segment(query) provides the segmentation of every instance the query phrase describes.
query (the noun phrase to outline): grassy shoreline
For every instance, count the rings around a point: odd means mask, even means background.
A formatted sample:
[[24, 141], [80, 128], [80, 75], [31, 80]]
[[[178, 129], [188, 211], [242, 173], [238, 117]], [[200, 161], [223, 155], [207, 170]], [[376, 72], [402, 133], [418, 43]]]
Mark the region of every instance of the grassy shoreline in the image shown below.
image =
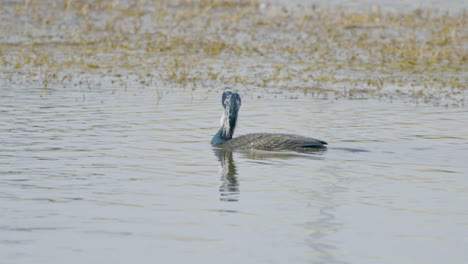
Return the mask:
[[228, 86], [238, 90], [278, 88], [309, 93], [322, 98], [343, 99], [359, 99], [364, 98], [393, 99], [438, 105], [464, 107], [467, 93], [468, 47], [467, 15], [465, 11], [455, 14], [429, 9], [420, 9], [399, 13], [384, 11], [377, 6], [356, 10], [310, 6], [283, 6], [263, 4], [256, 1], [206, 0], [194, 1], [142, 1], [94, 1], [92, 5], [85, 1], [61, 1], [5, 3], [0, 4], [0, 86], [66, 87], [84, 85], [89, 87], [120, 86], [123, 79], [135, 80], [126, 85], [148, 87], [162, 85], [221, 88]]

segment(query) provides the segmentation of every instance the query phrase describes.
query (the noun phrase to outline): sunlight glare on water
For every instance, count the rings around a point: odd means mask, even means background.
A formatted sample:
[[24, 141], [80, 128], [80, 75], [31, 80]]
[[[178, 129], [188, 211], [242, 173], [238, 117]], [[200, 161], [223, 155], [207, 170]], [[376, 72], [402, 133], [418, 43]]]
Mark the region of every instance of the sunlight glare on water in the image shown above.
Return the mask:
[[467, 259], [468, 236], [467, 153], [468, 117], [467, 110], [393, 104], [374, 101], [325, 101], [297, 94], [298, 100], [292, 100], [281, 94], [268, 94], [259, 98], [245, 91], [236, 135], [254, 132], [275, 132], [292, 133], [319, 138], [329, 143], [329, 150], [317, 154], [255, 151], [228, 152], [212, 147], [209, 143], [219, 124], [221, 91], [166, 89], [102, 89], [98, 92], [91, 89], [2, 89], [0, 100], [0, 166], [0, 247], [1, 263], [80, 263], [150, 261], [177, 263], [183, 262], [277, 263], [464, 263]]

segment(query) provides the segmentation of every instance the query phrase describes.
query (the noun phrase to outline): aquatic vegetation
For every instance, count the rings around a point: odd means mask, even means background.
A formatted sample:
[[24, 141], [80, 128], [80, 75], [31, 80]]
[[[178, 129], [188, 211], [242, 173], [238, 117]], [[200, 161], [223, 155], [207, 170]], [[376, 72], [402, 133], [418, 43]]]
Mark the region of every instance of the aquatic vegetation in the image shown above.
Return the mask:
[[467, 89], [468, 34], [466, 27], [468, 18], [466, 12], [451, 13], [432, 9], [420, 9], [397, 13], [374, 6], [357, 10], [334, 7], [324, 8], [319, 6], [266, 4], [253, 0], [217, 0], [161, 1], [138, 0], [128, 1], [87, 1], [53, 0], [49, 1], [36, 1], [0, 2], [0, 86], [31, 85], [49, 87], [63, 87], [74, 86], [97, 87], [101, 85], [150, 87], [162, 85], [190, 87], [221, 87], [230, 86], [236, 89], [265, 89], [300, 90], [305, 94], [336, 100], [345, 99], [377, 98], [383, 100], [400, 100], [450, 106], [464, 106]]

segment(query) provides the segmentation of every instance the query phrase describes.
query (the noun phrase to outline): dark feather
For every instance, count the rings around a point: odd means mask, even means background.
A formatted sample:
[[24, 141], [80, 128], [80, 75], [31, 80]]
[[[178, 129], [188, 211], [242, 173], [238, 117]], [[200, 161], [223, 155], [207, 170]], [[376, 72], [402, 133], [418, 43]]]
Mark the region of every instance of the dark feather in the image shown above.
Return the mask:
[[223, 147], [230, 149], [249, 149], [272, 150], [296, 150], [306, 148], [325, 148], [326, 142], [312, 138], [289, 134], [261, 133], [254, 133], [240, 136], [227, 141], [222, 144]]

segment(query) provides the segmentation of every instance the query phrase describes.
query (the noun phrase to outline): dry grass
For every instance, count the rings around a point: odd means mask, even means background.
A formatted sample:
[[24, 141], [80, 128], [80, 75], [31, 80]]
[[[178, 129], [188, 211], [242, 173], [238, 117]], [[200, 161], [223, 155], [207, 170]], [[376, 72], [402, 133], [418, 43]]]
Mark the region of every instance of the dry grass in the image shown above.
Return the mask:
[[143, 86], [176, 85], [194, 87], [272, 88], [299, 89], [306, 93], [333, 99], [346, 98], [399, 98], [439, 105], [464, 106], [467, 88], [468, 32], [466, 11], [455, 14], [420, 9], [404, 13], [393, 13], [381, 10], [377, 7], [359, 11], [336, 8], [322, 8], [314, 6], [281, 6], [260, 4], [256, 1], [213, 0], [183, 1], [151, 1], [147, 0], [121, 1], [34, 1], [4, 2], [0, 1], [0, 73], [2, 86], [31, 85], [50, 87], [120, 85]]

